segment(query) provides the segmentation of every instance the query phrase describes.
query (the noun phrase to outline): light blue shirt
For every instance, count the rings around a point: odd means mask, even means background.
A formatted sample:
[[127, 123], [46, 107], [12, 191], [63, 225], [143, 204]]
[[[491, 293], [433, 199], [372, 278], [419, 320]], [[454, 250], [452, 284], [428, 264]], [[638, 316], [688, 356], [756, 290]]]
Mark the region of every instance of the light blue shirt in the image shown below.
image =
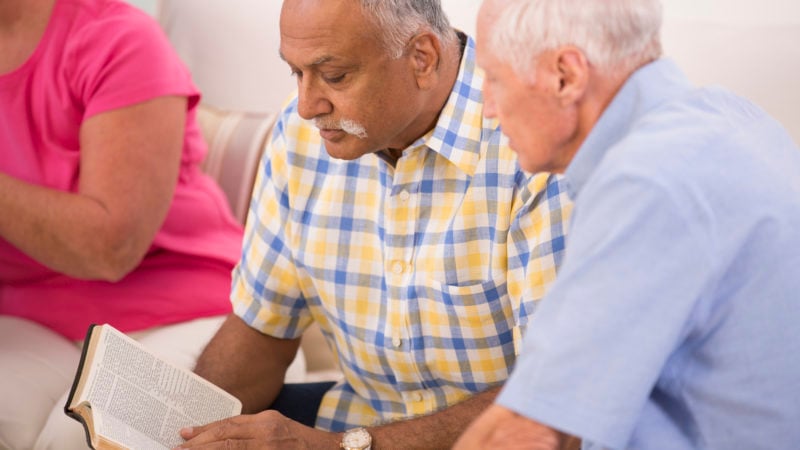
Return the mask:
[[800, 444], [800, 152], [780, 125], [752, 104], [719, 88], [694, 89], [671, 62], [661, 60], [641, 68], [626, 83], [608, 107], [565, 173], [576, 203], [563, 264], [557, 281], [534, 313], [519, 361], [497, 402], [532, 419], [583, 438], [585, 448], [688, 449], [798, 448]]

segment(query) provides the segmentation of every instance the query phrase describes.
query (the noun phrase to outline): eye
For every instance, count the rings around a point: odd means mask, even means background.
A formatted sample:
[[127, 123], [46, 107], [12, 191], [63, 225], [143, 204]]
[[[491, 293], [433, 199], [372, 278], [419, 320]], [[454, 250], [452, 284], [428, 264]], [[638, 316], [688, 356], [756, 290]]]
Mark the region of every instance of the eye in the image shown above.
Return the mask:
[[298, 70], [294, 69], [292, 69], [291, 72], [291, 76], [299, 79], [302, 78], [302, 72]]
[[336, 84], [340, 83], [345, 80], [346, 74], [347, 73], [343, 73], [343, 74], [331, 76], [325, 75], [323, 77], [324, 81], [330, 84]]

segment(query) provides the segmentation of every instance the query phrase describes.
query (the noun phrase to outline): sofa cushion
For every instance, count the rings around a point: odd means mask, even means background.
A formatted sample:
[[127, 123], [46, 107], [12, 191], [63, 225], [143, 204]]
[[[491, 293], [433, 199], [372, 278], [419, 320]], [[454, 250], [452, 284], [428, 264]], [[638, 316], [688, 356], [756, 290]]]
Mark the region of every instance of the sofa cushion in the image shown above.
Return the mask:
[[273, 113], [258, 113], [222, 110], [202, 103], [198, 109], [197, 118], [208, 147], [208, 152], [201, 168], [218, 182], [228, 199], [235, 217], [243, 224], [246, 218], [257, 167], [259, 161], [277, 115]]

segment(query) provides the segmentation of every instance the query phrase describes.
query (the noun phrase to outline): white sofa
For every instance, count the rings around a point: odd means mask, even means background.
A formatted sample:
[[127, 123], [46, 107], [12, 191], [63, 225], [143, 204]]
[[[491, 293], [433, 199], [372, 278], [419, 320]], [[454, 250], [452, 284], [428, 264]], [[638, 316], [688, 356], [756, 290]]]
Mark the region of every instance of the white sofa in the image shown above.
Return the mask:
[[[238, 216], [244, 218], [256, 164], [276, 114], [295, 86], [288, 68], [278, 55], [279, 36], [278, 23], [281, 0], [129, 0], [150, 10], [158, 19], [178, 52], [193, 72], [194, 79], [204, 94], [200, 119], [212, 152], [206, 162], [206, 170], [217, 178], [225, 189]], [[743, 0], [665, 0], [665, 19], [663, 37], [665, 55], [677, 61], [696, 84], [721, 84], [761, 105], [787, 127], [796, 141], [800, 142], [800, 48], [793, 43], [800, 42], [800, 4], [790, 0], [771, 0], [771, 9]], [[310, 380], [336, 378], [338, 371], [318, 329], [313, 329], [304, 336], [303, 346]], [[454, 26], [474, 35], [475, 19], [481, 0], [441, 0]]]

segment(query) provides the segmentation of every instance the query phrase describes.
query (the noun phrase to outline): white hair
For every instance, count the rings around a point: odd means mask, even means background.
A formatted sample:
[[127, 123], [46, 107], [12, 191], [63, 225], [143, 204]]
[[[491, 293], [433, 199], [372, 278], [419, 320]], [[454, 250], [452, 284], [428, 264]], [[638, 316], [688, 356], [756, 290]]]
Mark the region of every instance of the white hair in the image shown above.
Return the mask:
[[432, 31], [444, 45], [451, 45], [457, 42], [456, 35], [443, 11], [440, 0], [359, 0], [363, 11], [380, 29], [383, 34], [383, 39], [387, 49], [393, 58], [399, 58], [404, 52], [405, 46], [414, 34], [426, 29]]
[[607, 72], [627, 72], [647, 62], [657, 59], [661, 54], [660, 30], [662, 21], [662, 8], [659, 0], [500, 0], [502, 5], [488, 40], [489, 48], [499, 59], [510, 64], [517, 74], [528, 77], [532, 75], [537, 56], [546, 51], [569, 45], [579, 48], [590, 63], [600, 70]]

